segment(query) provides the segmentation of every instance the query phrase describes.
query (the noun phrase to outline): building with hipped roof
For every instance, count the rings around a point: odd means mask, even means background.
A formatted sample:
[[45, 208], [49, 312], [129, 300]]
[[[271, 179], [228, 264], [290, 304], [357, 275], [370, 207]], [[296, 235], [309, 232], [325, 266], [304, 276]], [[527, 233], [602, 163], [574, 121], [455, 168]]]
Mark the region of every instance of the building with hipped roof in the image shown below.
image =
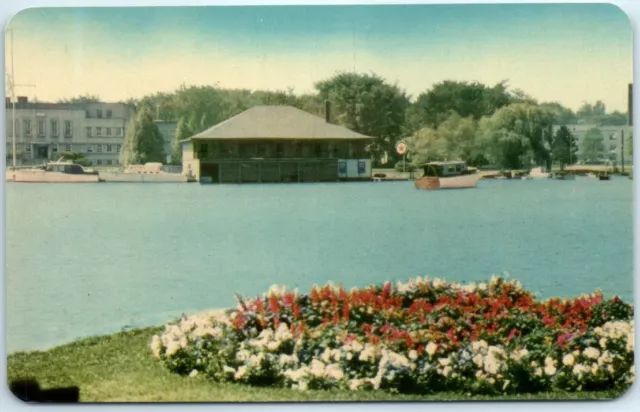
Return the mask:
[[195, 177], [198, 181], [218, 183], [274, 182], [312, 182], [350, 180], [371, 180], [371, 160], [367, 153], [367, 147], [374, 139], [330, 122], [330, 105], [327, 103], [325, 119], [291, 106], [256, 106], [187, 139], [181, 142], [183, 153], [183, 173]]

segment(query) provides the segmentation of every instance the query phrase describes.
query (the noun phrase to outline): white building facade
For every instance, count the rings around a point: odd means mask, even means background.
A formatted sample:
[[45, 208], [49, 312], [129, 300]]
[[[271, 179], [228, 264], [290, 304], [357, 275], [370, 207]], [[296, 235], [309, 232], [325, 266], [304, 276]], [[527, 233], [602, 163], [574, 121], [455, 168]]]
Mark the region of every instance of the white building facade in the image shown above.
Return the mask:
[[[603, 143], [604, 149], [601, 160], [619, 165], [621, 165], [624, 157], [624, 164], [633, 164], [633, 158], [629, 151], [629, 138], [632, 134], [633, 130], [633, 126], [624, 125], [622, 126], [600, 125], [592, 125], [581, 124], [577, 125], [566, 125], [573, 135], [576, 140], [576, 144], [578, 148], [577, 156], [579, 160], [584, 160], [581, 155], [581, 149], [583, 146], [583, 142], [589, 130], [593, 129], [597, 129], [601, 132], [603, 139]], [[562, 126], [554, 126], [554, 134], [558, 129]]]
[[[20, 97], [15, 105], [15, 130], [16, 160], [18, 165], [41, 163], [48, 160], [57, 160], [62, 152], [82, 153], [92, 165], [119, 166], [119, 154], [122, 149], [127, 125], [135, 113], [135, 108], [131, 105], [119, 103], [97, 103], [75, 104], [28, 102], [26, 98]], [[12, 162], [14, 132], [13, 127], [13, 105], [7, 100], [5, 105], [6, 109], [6, 143], [7, 165]]]

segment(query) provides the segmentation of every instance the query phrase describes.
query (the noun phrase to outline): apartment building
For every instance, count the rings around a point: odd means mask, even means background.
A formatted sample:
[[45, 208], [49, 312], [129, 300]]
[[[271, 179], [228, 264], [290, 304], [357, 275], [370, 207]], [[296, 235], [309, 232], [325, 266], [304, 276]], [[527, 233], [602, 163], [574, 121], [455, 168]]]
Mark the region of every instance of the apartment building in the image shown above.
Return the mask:
[[[70, 152], [83, 153], [91, 165], [118, 165], [120, 152], [124, 143], [126, 125], [135, 112], [135, 108], [131, 105], [119, 103], [96, 103], [76, 104], [29, 102], [26, 97], [19, 97], [15, 107], [15, 124], [16, 158], [18, 165], [40, 163], [50, 160], [57, 160], [61, 152]], [[13, 120], [13, 106], [8, 98], [5, 103], [6, 111], [6, 149], [8, 164], [12, 158]]]
[[[633, 164], [633, 159], [628, 150], [629, 141], [629, 137], [632, 133], [634, 127], [627, 125], [618, 126], [608, 125], [594, 125], [581, 124], [577, 125], [569, 125], [565, 126], [573, 133], [578, 149], [577, 155], [578, 159], [582, 160], [581, 150], [583, 146], [584, 138], [591, 129], [598, 129], [602, 135], [603, 141], [602, 141], [604, 150], [602, 154], [602, 161], [609, 161], [616, 164], [621, 164], [623, 156], [625, 164]], [[560, 126], [554, 126], [554, 132], [558, 130]]]

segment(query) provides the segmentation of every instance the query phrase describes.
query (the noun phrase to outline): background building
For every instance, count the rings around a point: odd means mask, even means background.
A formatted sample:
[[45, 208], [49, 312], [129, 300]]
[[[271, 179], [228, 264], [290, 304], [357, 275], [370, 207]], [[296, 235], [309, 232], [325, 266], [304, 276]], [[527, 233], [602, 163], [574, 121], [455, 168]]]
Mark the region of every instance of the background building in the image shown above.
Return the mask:
[[[92, 165], [119, 165], [119, 152], [123, 146], [126, 126], [136, 109], [131, 105], [120, 103], [97, 103], [75, 104], [29, 102], [26, 97], [19, 97], [15, 106], [16, 140], [16, 156], [18, 164], [35, 164], [50, 160], [57, 160], [61, 152], [71, 152], [82, 153]], [[6, 99], [6, 147], [7, 159], [12, 159], [13, 119], [12, 103]]]
[[204, 178], [216, 183], [265, 182], [304, 182], [371, 179], [371, 161], [366, 152], [366, 146], [374, 139], [329, 122], [329, 112], [325, 119], [289, 106], [256, 106], [182, 142], [184, 174], [190, 173], [198, 179]]
[[173, 146], [175, 139], [175, 134], [177, 123], [173, 122], [168, 122], [161, 120], [156, 120], [155, 123], [163, 137], [164, 141], [164, 150], [166, 157], [166, 163], [170, 162]]
[[[608, 161], [621, 166], [623, 155], [625, 164], [633, 164], [633, 157], [629, 152], [629, 138], [632, 134], [633, 130], [633, 126], [625, 125], [620, 126], [585, 124], [578, 125], [568, 125], [566, 126], [572, 133], [576, 140], [576, 144], [578, 148], [577, 156], [580, 161], [584, 161], [581, 151], [588, 132], [592, 129], [596, 129], [600, 131], [603, 139], [602, 141], [604, 148], [601, 161]], [[554, 133], [560, 126], [554, 126]]]

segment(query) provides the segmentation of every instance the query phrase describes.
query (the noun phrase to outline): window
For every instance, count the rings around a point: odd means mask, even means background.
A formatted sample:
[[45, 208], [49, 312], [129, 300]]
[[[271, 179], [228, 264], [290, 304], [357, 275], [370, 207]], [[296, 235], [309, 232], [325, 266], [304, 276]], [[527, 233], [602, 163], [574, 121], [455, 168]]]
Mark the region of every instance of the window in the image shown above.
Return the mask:
[[100, 159], [97, 160], [97, 165], [102, 165], [102, 160]]
[[107, 144], [106, 147], [106, 152], [112, 152], [112, 146], [111, 144]]
[[121, 150], [121, 146], [122, 145], [118, 144], [116, 146], [116, 152], [118, 152], [118, 154]]
[[23, 121], [24, 127], [24, 135], [27, 136], [31, 136], [31, 120], [25, 120]]
[[284, 144], [282, 143], [277, 143], [276, 148], [276, 157], [280, 158], [283, 157], [284, 157]]
[[102, 118], [102, 111], [101, 109], [97, 109], [97, 116], [98, 118]]
[[102, 145], [97, 145], [97, 151], [98, 153], [102, 153]]
[[86, 127], [86, 135], [87, 137], [91, 137], [92, 135], [92, 127]]
[[106, 128], [106, 134], [107, 136], [111, 136], [112, 134], [112, 129], [110, 128]]
[[45, 137], [46, 132], [45, 127], [45, 121], [43, 120], [38, 120], [38, 137]]
[[123, 128], [116, 128], [116, 135], [118, 136], [122, 136], [123, 134]]
[[59, 133], [58, 126], [58, 121], [56, 120], [51, 120], [51, 131], [52, 137], [58, 137]]
[[64, 129], [65, 127], [64, 133], [65, 131], [65, 137], [72, 137], [72, 125], [71, 121], [65, 121], [64, 124]]
[[206, 158], [208, 154], [208, 144], [206, 143], [202, 143], [200, 146], [200, 151], [201, 157]]
[[31, 144], [27, 144], [26, 147], [26, 152], [31, 152]]
[[92, 153], [93, 151], [93, 147], [92, 145], [88, 145], [87, 144], [86, 149], [88, 153]]
[[72, 147], [71, 144], [66, 144], [65, 150], [68, 152], [71, 152], [72, 151]]
[[113, 160], [109, 159], [107, 161], [106, 159], [106, 164], [108, 165], [112, 165], [112, 161]]
[[59, 152], [58, 151], [58, 145], [56, 144], [52, 144], [51, 149], [53, 153]]
[[97, 136], [101, 136], [102, 134], [102, 128], [100, 127], [96, 127], [96, 134]]
[[609, 150], [612, 151], [616, 150], [617, 146], [616, 144], [613, 144], [609, 146]]
[[612, 133], [609, 138], [611, 139], [609, 140], [615, 140], [616, 138], [616, 134], [614, 133]]
[[106, 116], [107, 118], [111, 118], [112, 116], [112, 110], [107, 110], [106, 112]]

